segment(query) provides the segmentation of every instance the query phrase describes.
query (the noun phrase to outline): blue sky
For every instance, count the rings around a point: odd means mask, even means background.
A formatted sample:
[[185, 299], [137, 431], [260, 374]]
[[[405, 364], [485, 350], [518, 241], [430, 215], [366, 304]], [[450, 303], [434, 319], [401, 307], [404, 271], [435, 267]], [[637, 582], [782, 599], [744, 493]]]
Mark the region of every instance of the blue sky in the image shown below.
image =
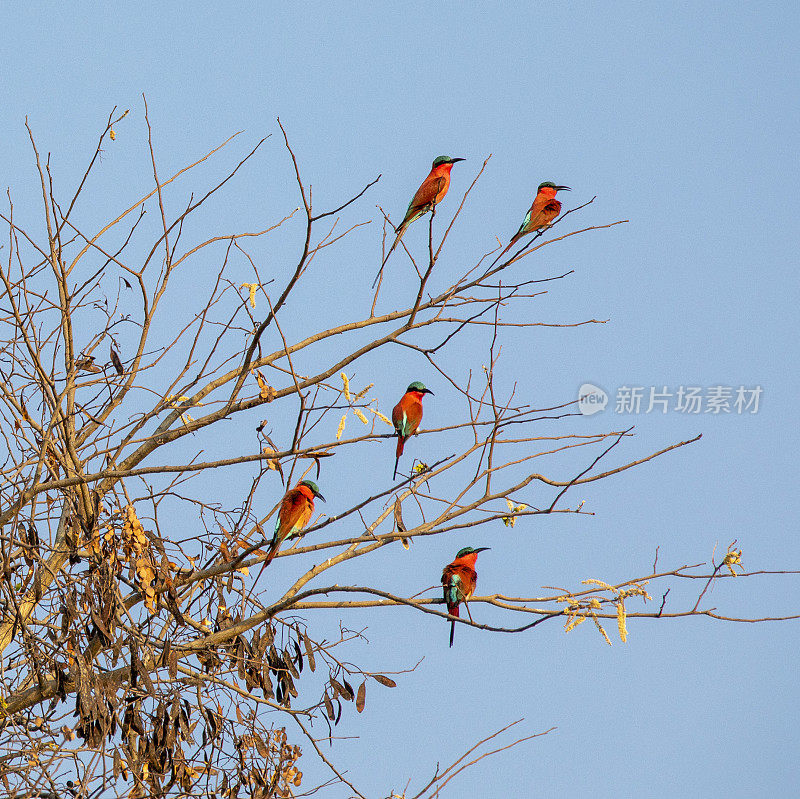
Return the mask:
[[[454, 268], [514, 233], [542, 179], [569, 185], [568, 205], [598, 197], [580, 216], [580, 224], [629, 223], [577, 237], [525, 263], [542, 275], [575, 269], [535, 307], [542, 321], [610, 320], [605, 324], [560, 330], [541, 328], [507, 337], [499, 380], [507, 387], [517, 379], [533, 404], [573, 400], [581, 383], [594, 382], [613, 395], [620, 386], [762, 386], [758, 414], [613, 414], [613, 399], [605, 413], [568, 423], [575, 433], [637, 424], [619, 463], [703, 432], [700, 442], [585, 491], [592, 518], [535, 517], [474, 544], [494, 547], [479, 560], [480, 590], [522, 595], [596, 576], [611, 581], [649, 572], [657, 545], [661, 563], [674, 566], [708, 560], [714, 547], [738, 538], [748, 570], [800, 567], [797, 549], [797, 350], [798, 40], [800, 11], [792, 3], [384, 3], [221, 4], [5, 4], [0, 10], [4, 39], [2, 182], [13, 190], [22, 215], [37, 190], [24, 121], [26, 115], [65, 186], [78, 179], [111, 106], [132, 109], [102, 162], [95, 189], [101, 202], [83, 211], [85, 220], [105, 218], [149, 185], [141, 94], [147, 94], [161, 174], [173, 171], [241, 129], [246, 146], [271, 133], [262, 153], [214, 209], [213, 222], [223, 230], [257, 229], [291, 211], [299, 203], [275, 120], [281, 117], [319, 207], [332, 207], [382, 173], [359, 213], [372, 219], [315, 279], [320, 292], [308, 295], [314, 315], [335, 317], [349, 301], [363, 300], [381, 258], [377, 204], [398, 218], [436, 154], [468, 158], [454, 168], [448, 212], [490, 152], [493, 156], [438, 268]], [[445, 626], [398, 611], [346, 618], [370, 638], [351, 658], [375, 669], [401, 669], [426, 659], [394, 692], [371, 686], [364, 716], [344, 722], [338, 760], [371, 796], [417, 783], [479, 739], [523, 715], [525, 735], [557, 725], [558, 731], [482, 762], [450, 785], [490, 799], [508, 796], [735, 797], [790, 794], [800, 779], [796, 753], [800, 706], [794, 673], [799, 624], [727, 625], [699, 619], [631, 624], [628, 644], [609, 647], [586, 625], [570, 634], [547, 624], [524, 636], [494, 636], [463, 628], [448, 652]], [[794, 576], [727, 581], [714, 592], [714, 604], [740, 615], [800, 613]], [[374, 362], [358, 378], [386, 396], [385, 411], [410, 377], [424, 379], [438, 394], [426, 402], [426, 423], [435, 427], [451, 421], [446, 393], [409, 353], [390, 364]], [[417, 542], [401, 565], [383, 562], [392, 591], [430, 585], [463, 541]], [[262, 254], [276, 280], [291, 269], [302, 222], [293, 219]], [[339, 463], [319, 480], [332, 509], [371, 470]], [[373, 450], [367, 464], [388, 470], [389, 453]], [[460, 350], [449, 357], [480, 365], [482, 355]], [[424, 230], [409, 230], [408, 246], [423, 247]], [[226, 458], [236, 437], [225, 435], [217, 454]], [[345, 281], [353, 296], [333, 291]]]

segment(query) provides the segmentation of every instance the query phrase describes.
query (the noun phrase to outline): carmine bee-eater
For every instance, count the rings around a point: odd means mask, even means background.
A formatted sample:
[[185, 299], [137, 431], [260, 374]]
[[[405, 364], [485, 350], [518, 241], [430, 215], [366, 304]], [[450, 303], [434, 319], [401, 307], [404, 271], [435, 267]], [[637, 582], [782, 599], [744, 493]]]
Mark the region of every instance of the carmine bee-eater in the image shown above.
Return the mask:
[[408, 387], [405, 393], [392, 412], [392, 419], [398, 438], [396, 450], [396, 458], [393, 477], [395, 480], [399, 458], [403, 453], [405, 441], [412, 435], [416, 433], [421, 422], [423, 414], [422, 397], [426, 394], [434, 395], [421, 381], [414, 381]]
[[444, 198], [448, 191], [450, 183], [450, 172], [454, 163], [465, 160], [461, 158], [453, 158], [446, 156], [439, 156], [433, 162], [431, 171], [422, 183], [409, 204], [406, 214], [400, 225], [396, 229], [396, 237], [391, 247], [386, 255], [379, 271], [373, 283], [373, 288], [380, 277], [386, 262], [405, 232], [409, 225], [431, 210]]
[[[474, 568], [478, 553], [490, 549], [486, 547], [477, 548], [467, 547], [458, 551], [454, 561], [444, 568], [441, 580], [443, 586], [444, 598], [448, 612], [452, 616], [459, 617], [459, 604], [463, 601], [468, 601], [472, 596], [476, 588], [477, 574]], [[452, 648], [454, 638], [455, 622], [451, 620], [451, 626], [449, 643]]]
[[294, 488], [289, 490], [284, 496], [279, 509], [272, 541], [263, 567], [268, 566], [284, 540], [291, 535], [296, 534], [306, 526], [314, 511], [314, 499], [318, 498], [324, 502], [324, 497], [320, 494], [317, 484], [310, 480], [303, 480]]
[[552, 182], [548, 181], [540, 184], [535, 198], [522, 224], [507, 246], [500, 254], [496, 260], [501, 257], [522, 237], [535, 231], [548, 227], [560, 213], [562, 205], [555, 197], [557, 192], [565, 190], [570, 191], [570, 187], [557, 185]]

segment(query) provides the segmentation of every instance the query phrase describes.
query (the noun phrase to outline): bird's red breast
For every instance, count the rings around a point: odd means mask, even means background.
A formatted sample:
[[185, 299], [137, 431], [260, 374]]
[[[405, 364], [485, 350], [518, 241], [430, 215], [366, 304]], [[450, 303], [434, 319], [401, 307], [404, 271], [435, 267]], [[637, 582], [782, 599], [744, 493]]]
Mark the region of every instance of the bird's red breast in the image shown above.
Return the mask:
[[[406, 438], [414, 434], [417, 430], [421, 422], [423, 414], [423, 407], [422, 403], [423, 393], [415, 391], [410, 391], [405, 393], [392, 412], [392, 420], [396, 430], [401, 437]], [[404, 414], [405, 416], [405, 422], [406, 428], [403, 432]]]
[[440, 165], [432, 169], [417, 191], [412, 200], [409, 208], [410, 212], [436, 204], [444, 198], [449, 188], [452, 165], [448, 163]]

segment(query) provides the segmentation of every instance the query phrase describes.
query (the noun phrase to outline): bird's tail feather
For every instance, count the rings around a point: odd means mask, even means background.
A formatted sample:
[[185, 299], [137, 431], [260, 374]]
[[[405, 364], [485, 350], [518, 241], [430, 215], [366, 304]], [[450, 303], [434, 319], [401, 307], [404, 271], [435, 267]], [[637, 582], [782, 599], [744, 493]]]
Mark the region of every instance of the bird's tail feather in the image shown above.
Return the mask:
[[401, 239], [407, 227], [407, 224], [401, 224], [396, 233], [396, 237], [392, 245], [387, 253], [377, 274], [373, 282], [372, 286], [373, 290], [381, 276], [386, 263], [389, 257]]
[[519, 237], [515, 235], [509, 243], [495, 259], [490, 266], [494, 266], [513, 246], [517, 242]]
[[[452, 647], [453, 646], [455, 627], [455, 622], [451, 620], [451, 625], [449, 641], [449, 646]], [[458, 604], [453, 607], [448, 607], [448, 612], [452, 615], [456, 617], [460, 617]]]
[[393, 480], [396, 479], [396, 474], [400, 457], [402, 456], [404, 449], [405, 438], [399, 435], [396, 448], [396, 458], [393, 476]]

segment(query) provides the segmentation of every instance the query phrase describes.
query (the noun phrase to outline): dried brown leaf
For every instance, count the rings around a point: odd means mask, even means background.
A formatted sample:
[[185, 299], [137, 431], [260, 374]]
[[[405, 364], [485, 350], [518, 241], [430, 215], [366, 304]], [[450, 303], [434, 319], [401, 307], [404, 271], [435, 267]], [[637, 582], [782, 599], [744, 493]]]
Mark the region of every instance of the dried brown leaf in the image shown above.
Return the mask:
[[116, 372], [121, 376], [124, 374], [124, 369], [119, 355], [112, 345], [110, 348], [110, 355], [112, 364]]
[[330, 698], [326, 691], [323, 695], [323, 700], [328, 718], [332, 721], [336, 720], [335, 719], [335, 715], [332, 703]]
[[368, 676], [370, 676], [378, 682], [386, 687], [393, 688], [397, 686], [396, 682], [392, 679], [384, 675], [380, 674], [372, 674]]
[[356, 698], [356, 710], [360, 713], [364, 710], [365, 704], [366, 684], [366, 680], [364, 680], [359, 687]]
[[310, 640], [305, 633], [303, 636], [303, 640], [306, 653], [307, 660], [310, 668], [313, 673], [316, 670], [315, 659], [312, 645]]

